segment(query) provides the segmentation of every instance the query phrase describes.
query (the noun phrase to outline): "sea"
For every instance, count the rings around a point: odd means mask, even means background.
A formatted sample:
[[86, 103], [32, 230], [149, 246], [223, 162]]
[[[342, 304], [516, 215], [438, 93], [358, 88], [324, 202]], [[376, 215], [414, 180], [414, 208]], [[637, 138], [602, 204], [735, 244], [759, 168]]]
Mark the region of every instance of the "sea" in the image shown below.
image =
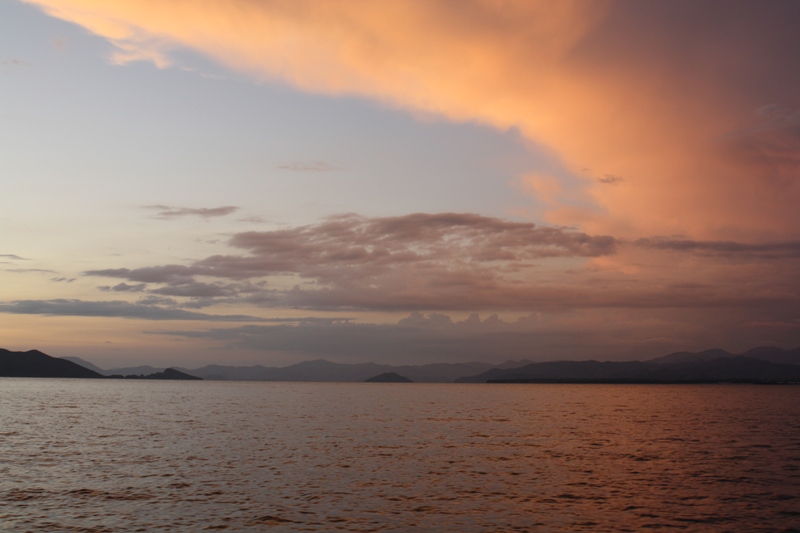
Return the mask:
[[204, 531], [501, 532], [634, 531], [749, 532], [800, 532], [800, 386], [754, 385], [428, 384], [352, 383], [201, 382], [2, 378], [0, 382], [0, 532], [197, 532]]

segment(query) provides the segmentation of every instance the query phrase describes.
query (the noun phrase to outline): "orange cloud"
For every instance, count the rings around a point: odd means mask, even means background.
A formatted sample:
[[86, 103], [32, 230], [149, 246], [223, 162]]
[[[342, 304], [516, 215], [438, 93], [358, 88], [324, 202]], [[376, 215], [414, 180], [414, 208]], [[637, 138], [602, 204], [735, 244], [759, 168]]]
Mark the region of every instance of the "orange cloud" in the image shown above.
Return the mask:
[[[587, 167], [586, 188], [600, 209], [594, 215], [554, 206], [548, 217], [558, 224], [580, 225], [585, 231], [630, 237], [677, 234], [704, 239], [772, 239], [796, 237], [800, 226], [798, 160], [800, 133], [797, 121], [759, 117], [755, 112], [771, 104], [800, 107], [796, 91], [800, 77], [795, 66], [800, 42], [792, 23], [800, 13], [793, 3], [737, 2], [735, 8], [712, 3], [521, 0], [425, 1], [364, 2], [353, 0], [330, 2], [263, 0], [209, 0], [204, 2], [141, 0], [28, 0], [54, 16], [71, 21], [113, 42], [119, 50], [112, 58], [117, 64], [146, 58], [161, 66], [168, 65], [171, 47], [187, 47], [261, 79], [279, 80], [311, 92], [361, 95], [411, 110], [439, 113], [454, 120], [476, 120], [501, 128], [518, 127], [527, 137], [552, 149], [578, 175]], [[619, 178], [612, 187], [604, 176]]]

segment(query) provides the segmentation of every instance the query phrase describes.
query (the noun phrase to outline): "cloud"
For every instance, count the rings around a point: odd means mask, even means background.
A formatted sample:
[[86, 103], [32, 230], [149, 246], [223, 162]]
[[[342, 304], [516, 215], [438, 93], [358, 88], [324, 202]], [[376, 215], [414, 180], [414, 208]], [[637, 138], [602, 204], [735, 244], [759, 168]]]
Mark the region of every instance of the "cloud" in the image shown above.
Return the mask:
[[753, 243], [744, 243], [732, 241], [697, 241], [686, 239], [678, 239], [663, 237], [652, 237], [635, 240], [634, 245], [645, 248], [718, 255], [722, 256], [744, 258], [750, 257], [755, 258], [777, 259], [786, 258], [800, 258], [800, 241]]
[[616, 185], [625, 181], [621, 176], [617, 176], [609, 174], [607, 174], [601, 178], [596, 178], [599, 183], [610, 185]]
[[150, 295], [146, 296], [142, 297], [136, 302], [137, 305], [154, 306], [179, 307], [179, 302], [172, 298], [162, 297]]
[[[52, 15], [78, 24], [116, 45], [115, 61], [150, 60], [163, 67], [174, 48], [189, 48], [260, 80], [278, 80], [309, 92], [366, 97], [415, 112], [430, 112], [457, 121], [477, 121], [502, 129], [517, 128], [530, 140], [551, 149], [577, 176], [587, 166], [602, 176], [636, 176], [636, 187], [612, 187], [601, 181], [585, 179], [586, 191], [597, 206], [583, 211], [555, 200], [548, 215], [550, 222], [569, 225], [580, 223], [582, 231], [634, 238], [650, 235], [683, 234], [699, 240], [742, 238], [783, 240], [797, 238], [800, 225], [800, 183], [792, 166], [797, 149], [790, 130], [795, 126], [781, 109], [798, 109], [800, 32], [795, 31], [800, 9], [796, 2], [735, 1], [724, 8], [712, 1], [631, 2], [622, 0], [532, 0], [504, 2], [432, 0], [365, 3], [355, 0], [334, 2], [260, 0], [209, 0], [201, 4], [150, 0], [29, 0]], [[732, 132], [764, 130], [770, 134], [745, 141], [725, 137]]]
[[55, 277], [57, 278], [51, 278], [50, 282], [51, 281], [56, 282], [62, 282], [71, 283], [73, 282], [78, 278]]
[[343, 170], [343, 167], [322, 161], [310, 161], [306, 162], [289, 162], [280, 164], [277, 168], [283, 170], [306, 172], [331, 172]]
[[[239, 254], [213, 255], [188, 264], [92, 270], [83, 275], [123, 279], [131, 283], [148, 284], [148, 293], [181, 299], [183, 308], [201, 308], [222, 303], [251, 305], [261, 307], [337, 310], [346, 309], [393, 311], [438, 310], [502, 310], [563, 312], [570, 309], [762, 308], [766, 306], [792, 306], [800, 288], [789, 281], [793, 268], [785, 263], [798, 256], [798, 243], [745, 244], [732, 241], [695, 241], [654, 237], [630, 242], [607, 236], [594, 236], [566, 228], [540, 226], [525, 222], [514, 222], [467, 213], [414, 214], [397, 217], [367, 217], [351, 214], [332, 216], [314, 224], [271, 231], [252, 231], [233, 234], [227, 244]], [[652, 262], [654, 250], [691, 256], [704, 253], [711, 261], [702, 268], [684, 266], [673, 257], [635, 278], [614, 272], [616, 266], [603, 263], [616, 260], [618, 249], [626, 252], [620, 260], [629, 260], [639, 253]], [[736, 257], [743, 267], [760, 262], [764, 255], [779, 260], [759, 283], [749, 282], [745, 291], [741, 289], [742, 276], [752, 276], [751, 271], [720, 278], [712, 259]], [[705, 283], [690, 293], [674, 290], [674, 284], [701, 282]], [[597, 276], [591, 268], [606, 269], [606, 276]], [[715, 283], [706, 283], [705, 278], [716, 278]]]
[[21, 260], [25, 261], [30, 260], [13, 254], [0, 254], [0, 258], [3, 258], [15, 260]]
[[[334, 216], [315, 224], [271, 231], [234, 233], [228, 245], [246, 254], [211, 256], [188, 265], [163, 265], [131, 269], [121, 268], [86, 271], [83, 275], [123, 279], [138, 284], [162, 284], [148, 291], [153, 294], [195, 299], [185, 305], [203, 306], [221, 302], [241, 301], [264, 306], [390, 308], [454, 308], [495, 306], [516, 293], [510, 304], [515, 307], [529, 305], [532, 297], [529, 273], [540, 261], [581, 259], [615, 254], [617, 242], [610, 236], [593, 236], [565, 228], [545, 227], [525, 222], [513, 222], [472, 214], [447, 213], [433, 214], [417, 213], [398, 217], [365, 217], [353, 214]], [[293, 285], [267, 289], [259, 278], [294, 278]], [[313, 287], [301, 287], [303, 279], [312, 282]], [[541, 289], [534, 294], [542, 296], [549, 290]], [[225, 280], [209, 282], [198, 278]]]
[[13, 269], [6, 269], [7, 272], [22, 273], [52, 273], [54, 274], [58, 272], [49, 269], [29, 268], [15, 268]]
[[130, 281], [148, 283], [162, 283], [169, 282], [178, 283], [191, 280], [191, 276], [197, 273], [195, 270], [189, 267], [180, 265], [167, 265], [165, 266], [148, 267], [133, 269], [124, 268], [96, 270], [84, 272], [84, 275], [127, 279]]
[[511, 264], [511, 268], [524, 268], [536, 260], [551, 258], [572, 258], [593, 257], [615, 254], [617, 241], [611, 236], [594, 236], [564, 228], [541, 227], [531, 223], [513, 222], [472, 214], [445, 213], [437, 214], [417, 213], [398, 217], [382, 217], [368, 218], [353, 214], [333, 216], [317, 224], [273, 231], [236, 233], [228, 242], [231, 247], [246, 251], [251, 255], [215, 255], [188, 265], [166, 265], [131, 269], [123, 268], [86, 271], [86, 275], [121, 278], [136, 282], [180, 285], [192, 283], [192, 276], [208, 276], [231, 279], [243, 279], [289, 273], [324, 281], [380, 275], [401, 267], [445, 268], [449, 266], [470, 272], [495, 263]]
[[[606, 310], [600, 315], [591, 311], [582, 311], [563, 316], [541, 318], [535, 314], [506, 321], [493, 314], [483, 318], [474, 313], [464, 320], [453, 320], [449, 315], [413, 313], [395, 323], [387, 324], [345, 322], [320, 319], [297, 322], [286, 318], [287, 323], [272, 325], [246, 325], [240, 327], [161, 331], [149, 333], [200, 340], [233, 349], [243, 349], [266, 354], [271, 352], [292, 354], [299, 360], [323, 358], [343, 362], [386, 362], [394, 364], [418, 364], [477, 360], [501, 362], [511, 358], [539, 360], [596, 358], [611, 359], [653, 357], [690, 346], [703, 349], [720, 339], [714, 336], [715, 329], [697, 328], [697, 319], [709, 314], [704, 310], [673, 312], [663, 309], [634, 324], [627, 322], [626, 310]], [[763, 324], [776, 332], [770, 338], [778, 344], [793, 346], [800, 342], [800, 330], [779, 327], [792, 322], [763, 313]], [[733, 334], [726, 345], [735, 350], [749, 348], [760, 333], [754, 334], [749, 323]], [[740, 321], [736, 315], [724, 310], [715, 314], [711, 325], [726, 329]]]
[[163, 287], [149, 291], [153, 294], [178, 297], [201, 298], [211, 298], [236, 295], [242, 291], [240, 287], [231, 287], [216, 283], [212, 284], [195, 281], [188, 281], [181, 283], [173, 283]]
[[230, 322], [260, 322], [261, 318], [244, 315], [215, 315], [132, 303], [121, 301], [87, 301], [72, 299], [54, 299], [50, 300], [21, 300], [4, 303], [0, 303], [0, 313], [59, 316], [110, 317], [151, 320], [180, 320]]
[[146, 289], [146, 284], [144, 283], [133, 285], [128, 284], [123, 282], [118, 284], [114, 286], [101, 286], [97, 289], [107, 292], [111, 291], [116, 292], [141, 292]]
[[[264, 224], [268, 221], [264, 217], [253, 215], [249, 215], [238, 219], [243, 222], [258, 224]], [[215, 240], [212, 244], [217, 242]]]
[[162, 205], [143, 206], [146, 209], [157, 210], [156, 218], [165, 219], [171, 219], [191, 216], [195, 216], [207, 219], [215, 217], [227, 216], [237, 211], [239, 208], [235, 206], [226, 206], [211, 208], [185, 208], [173, 207]]

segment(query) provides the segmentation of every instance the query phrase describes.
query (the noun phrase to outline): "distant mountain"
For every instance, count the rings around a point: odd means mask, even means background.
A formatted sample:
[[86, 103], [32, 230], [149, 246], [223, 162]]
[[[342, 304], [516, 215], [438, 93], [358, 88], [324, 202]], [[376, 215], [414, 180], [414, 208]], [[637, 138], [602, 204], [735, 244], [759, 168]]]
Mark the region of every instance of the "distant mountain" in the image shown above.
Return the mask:
[[77, 364], [85, 368], [89, 369], [102, 375], [107, 375], [105, 370], [102, 369], [93, 364], [78, 357], [70, 356], [61, 357], [60, 358]]
[[535, 362], [531, 360], [522, 359], [524, 360], [509, 360], [501, 364], [495, 366], [496, 368], [505, 369], [518, 368]]
[[488, 363], [472, 362], [467, 363], [445, 363], [431, 364], [416, 366], [401, 366], [391, 367], [390, 371], [398, 373], [411, 379], [415, 382], [452, 382], [461, 377], [471, 375], [476, 372], [485, 371], [492, 368], [494, 365]]
[[158, 372], [145, 375], [146, 374], [134, 375], [112, 375], [111, 378], [128, 379], [157, 380], [202, 380], [202, 378], [184, 373], [173, 368], [167, 368], [162, 372]]
[[800, 365], [800, 347], [787, 350], [772, 346], [764, 346], [751, 349], [741, 354], [733, 354], [721, 349], [713, 349], [695, 353], [691, 352], [677, 352], [664, 356], [649, 360], [648, 362], [660, 364], [695, 363], [737, 356], [748, 357], [764, 361], [781, 364], [787, 364]]
[[175, 367], [177, 370], [201, 377], [206, 380], [228, 380], [251, 381], [261, 380], [272, 368], [265, 367], [261, 365], [247, 366], [208, 365], [203, 367], [195, 369], [190, 369], [182, 367]]
[[[793, 376], [794, 368], [772, 367], [758, 363], [767, 363], [800, 367], [800, 347], [788, 350], [775, 347], [757, 347], [738, 355], [719, 349], [696, 352], [678, 352], [646, 361], [610, 362], [588, 361], [559, 361], [535, 363], [528, 360], [508, 361], [499, 365], [478, 362], [396, 366], [373, 363], [348, 364], [336, 363], [321, 359], [303, 362], [283, 367], [209, 365], [195, 369], [175, 367], [175, 371], [209, 380], [344, 382], [361, 382], [379, 375], [393, 373], [417, 382], [457, 382], [466, 383], [499, 380], [589, 381], [637, 381], [641, 382], [703, 380], [755, 380], [776, 381]], [[82, 359], [72, 357], [64, 358], [104, 375], [153, 375], [167, 372], [162, 368], [143, 366], [103, 370]], [[757, 363], [736, 362], [737, 358], [754, 359]], [[786, 372], [782, 378], [775, 373]]]
[[365, 382], [380, 383], [412, 383], [414, 382], [410, 379], [394, 372], [388, 372], [366, 379]]
[[166, 368], [158, 367], [154, 367], [147, 365], [140, 365], [142, 366], [130, 367], [113, 368], [111, 369], [101, 371], [101, 373], [107, 376], [116, 375], [136, 375], [145, 374], [145, 375], [163, 372]]
[[638, 361], [628, 362], [602, 362], [591, 360], [587, 361], [558, 361], [538, 363], [533, 363], [517, 368], [505, 369], [495, 368], [474, 376], [465, 377], [455, 380], [459, 383], [485, 383], [489, 381], [502, 380], [542, 379], [555, 381], [560, 380], [588, 380], [607, 379], [611, 377], [624, 377], [637, 375], [652, 365]]
[[394, 366], [374, 363], [346, 364], [321, 360], [306, 361], [285, 367], [266, 367], [259, 365], [246, 367], [234, 366], [210, 365], [196, 369], [177, 368], [180, 370], [209, 380], [218, 379], [265, 381], [306, 381], [329, 382], [360, 382], [380, 374], [392, 372], [405, 376], [416, 382], [452, 382], [457, 378], [478, 373], [490, 369], [493, 365], [486, 363], [455, 363], [451, 364], [441, 363], [415, 366], [415, 365]]
[[800, 383], [800, 366], [795, 365], [775, 363], [750, 357], [735, 356], [706, 359], [702, 355], [694, 361], [684, 362], [685, 358], [675, 358], [682, 362], [673, 363], [633, 362], [563, 361], [531, 364], [515, 369], [493, 369], [482, 374], [457, 380], [463, 383], [502, 382], [515, 383], [706, 383], [729, 382], [768, 383]]
[[70, 378], [103, 378], [101, 374], [68, 360], [52, 357], [37, 350], [32, 350], [25, 352], [18, 352], [0, 349], [0, 377], [47, 377]]

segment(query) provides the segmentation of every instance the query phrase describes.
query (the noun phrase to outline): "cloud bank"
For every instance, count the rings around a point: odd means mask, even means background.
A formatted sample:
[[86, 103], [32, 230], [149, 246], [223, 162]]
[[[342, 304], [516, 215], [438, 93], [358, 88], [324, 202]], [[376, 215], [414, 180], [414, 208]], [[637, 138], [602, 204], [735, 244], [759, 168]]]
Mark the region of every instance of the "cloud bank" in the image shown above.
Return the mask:
[[156, 217], [162, 219], [172, 219], [190, 216], [195, 216], [206, 219], [216, 217], [226, 216], [236, 212], [239, 208], [235, 206], [226, 206], [211, 208], [188, 208], [174, 207], [162, 205], [150, 205], [143, 208], [158, 211]]
[[[177, 298], [184, 307], [200, 308], [222, 303], [272, 308], [290, 307], [323, 310], [411, 311], [452, 310], [461, 311], [500, 310], [561, 312], [574, 309], [763, 308], [796, 309], [800, 290], [788, 274], [795, 269], [800, 247], [795, 241], [760, 244], [653, 237], [631, 241], [588, 234], [571, 229], [508, 221], [466, 213], [415, 214], [396, 217], [364, 217], [353, 213], [331, 217], [314, 224], [269, 231], [250, 231], [233, 234], [227, 243], [236, 254], [209, 256], [184, 265], [173, 264], [134, 268], [115, 268], [86, 271], [85, 276], [126, 280], [118, 284], [100, 286], [101, 290]], [[623, 261], [635, 265], [635, 277], [602, 265], [616, 261], [620, 252]], [[769, 275], [757, 280], [750, 279], [754, 268]], [[654, 267], [636, 266], [633, 260], [649, 261]], [[747, 279], [747, 290], [742, 289], [742, 278]], [[694, 258], [702, 258], [703, 263], [696, 266]]]
[[[650, 314], [647, 319], [631, 326], [625, 311], [614, 310], [601, 317], [590, 311], [546, 318], [534, 314], [514, 320], [502, 320], [496, 314], [481, 318], [477, 313], [458, 321], [445, 314], [414, 312], [394, 323], [384, 324], [333, 321], [321, 319], [274, 325], [251, 325], [193, 330], [169, 330], [150, 333], [222, 344], [228, 349], [291, 354], [295, 360], [326, 359], [344, 362], [383, 362], [395, 364], [423, 364], [437, 362], [489, 361], [499, 363], [512, 359], [551, 360], [557, 359], [610, 358], [644, 359], [683, 349], [687, 345], [705, 346], [719, 341], [713, 329], [697, 328], [698, 318], [713, 326], [725, 326], [737, 317], [726, 310], [709, 322], [704, 311], [673, 313], [666, 311]], [[764, 314], [759, 325], [750, 321], [731, 334], [727, 341], [731, 345], [757, 345], [767, 324], [774, 329], [773, 339], [787, 345], [796, 345], [800, 340], [796, 327]]]
[[199, 3], [146, 0], [29, 0], [52, 15], [80, 25], [115, 44], [117, 50], [111, 60], [119, 64], [145, 59], [166, 67], [175, 48], [190, 48], [257, 79], [278, 80], [313, 93], [360, 95], [414, 111], [432, 112], [456, 120], [480, 121], [503, 129], [516, 127], [532, 141], [550, 148], [577, 175], [590, 172], [584, 184], [597, 209], [579, 209], [551, 200], [549, 218], [554, 223], [580, 226], [584, 231], [628, 237], [679, 234], [702, 240], [797, 239], [800, 226], [800, 178], [800, 127], [797, 122], [800, 51], [800, 5], [794, 2], [722, 1], [526, 0], [502, 2], [483, 0], [405, 0], [364, 4], [360, 1], [211, 0]]
[[260, 322], [261, 318], [244, 315], [216, 315], [186, 311], [181, 309], [171, 309], [149, 305], [135, 304], [123, 301], [85, 301], [74, 299], [54, 299], [50, 300], [22, 300], [5, 303], [0, 303], [0, 313], [60, 316], [106, 317], [152, 320], [195, 320], [229, 322]]
[[[594, 236], [565, 228], [538, 226], [531, 223], [512, 222], [473, 214], [455, 213], [429, 214], [418, 213], [397, 217], [367, 217], [351, 214], [330, 217], [316, 224], [272, 231], [253, 231], [234, 234], [227, 244], [243, 254], [214, 255], [187, 265], [162, 265], [130, 269], [120, 268], [86, 271], [84, 275], [127, 280], [114, 286], [102, 286], [102, 290], [119, 292], [144, 291], [164, 296], [193, 298], [187, 305], [203, 306], [220, 301], [240, 301], [268, 307], [282, 306], [317, 308], [404, 309], [481, 309], [502, 307], [525, 308], [561, 299], [567, 289], [536, 284], [533, 271], [541, 261], [556, 260], [565, 261], [611, 255], [616, 252], [617, 242], [610, 236]], [[266, 287], [267, 280], [283, 278], [282, 284]]]

